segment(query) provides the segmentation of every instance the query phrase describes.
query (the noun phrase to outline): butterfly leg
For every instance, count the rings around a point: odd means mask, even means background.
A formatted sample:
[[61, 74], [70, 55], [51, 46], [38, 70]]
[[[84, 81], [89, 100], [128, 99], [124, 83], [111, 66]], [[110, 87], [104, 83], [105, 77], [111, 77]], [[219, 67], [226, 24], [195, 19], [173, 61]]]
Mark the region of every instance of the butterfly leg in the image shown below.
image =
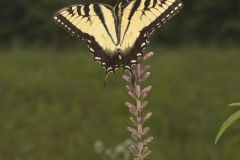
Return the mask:
[[132, 75], [132, 72], [131, 75], [131, 82], [134, 87], [135, 85], [135, 80], [136, 80], [135, 76]]
[[106, 87], [107, 89], [107, 76], [106, 74], [104, 81], [104, 85], [103, 83], [105, 89]]
[[119, 55], [116, 55], [112, 57], [102, 57], [104, 58], [103, 61], [105, 65], [104, 66], [106, 74], [104, 82], [104, 86], [105, 88], [107, 87], [106, 82], [108, 77], [110, 73], [115, 73], [117, 68], [119, 68], [121, 62], [119, 61], [118, 56]]

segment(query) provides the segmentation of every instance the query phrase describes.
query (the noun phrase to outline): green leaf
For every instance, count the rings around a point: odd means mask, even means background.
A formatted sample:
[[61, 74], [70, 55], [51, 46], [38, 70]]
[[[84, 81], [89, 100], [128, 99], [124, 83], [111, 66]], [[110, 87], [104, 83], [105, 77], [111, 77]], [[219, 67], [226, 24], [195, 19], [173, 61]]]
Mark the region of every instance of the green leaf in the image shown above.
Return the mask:
[[239, 119], [240, 119], [240, 111], [239, 111], [235, 113], [230, 116], [224, 123], [219, 131], [215, 140], [215, 145], [219, 140], [220, 138], [226, 130], [227, 129], [235, 122]]
[[240, 103], [235, 103], [228, 105], [231, 107], [236, 107], [234, 106], [240, 107]]

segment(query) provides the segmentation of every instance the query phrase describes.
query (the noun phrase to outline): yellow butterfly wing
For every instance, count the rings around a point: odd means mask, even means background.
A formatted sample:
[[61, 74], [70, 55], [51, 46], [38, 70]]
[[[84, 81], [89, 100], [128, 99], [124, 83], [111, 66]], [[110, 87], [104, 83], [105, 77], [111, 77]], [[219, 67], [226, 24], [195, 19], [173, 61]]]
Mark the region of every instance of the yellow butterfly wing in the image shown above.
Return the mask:
[[74, 5], [64, 8], [56, 13], [54, 16], [54, 20], [61, 26], [75, 36], [81, 39], [86, 40], [90, 51], [93, 55], [96, 61], [99, 61], [104, 68], [107, 74], [117, 68], [122, 68], [131, 71], [131, 65], [138, 63], [138, 59], [143, 56], [143, 50], [147, 44], [149, 38], [152, 33], [180, 10], [183, 5], [180, 0], [132, 0], [126, 4], [118, 3], [113, 9], [113, 7], [103, 4]]
[[69, 32], [74, 36], [87, 41], [88, 47], [90, 51], [93, 55], [96, 61], [98, 61], [104, 66], [106, 70], [110, 67], [114, 67], [115, 65], [112, 60], [112, 56], [115, 54], [116, 48], [118, 41], [114, 16], [112, 7], [104, 4], [90, 4], [86, 5], [72, 5], [65, 8], [59, 11], [54, 15], [54, 19], [58, 24]]
[[121, 34], [120, 43], [121, 49], [125, 56], [124, 65], [130, 66], [137, 63], [138, 58], [142, 57], [143, 53], [142, 52], [148, 42], [148, 39], [152, 33], [169, 19], [177, 13], [183, 6], [182, 2], [179, 0], [135, 0], [131, 1], [123, 7], [121, 22]]

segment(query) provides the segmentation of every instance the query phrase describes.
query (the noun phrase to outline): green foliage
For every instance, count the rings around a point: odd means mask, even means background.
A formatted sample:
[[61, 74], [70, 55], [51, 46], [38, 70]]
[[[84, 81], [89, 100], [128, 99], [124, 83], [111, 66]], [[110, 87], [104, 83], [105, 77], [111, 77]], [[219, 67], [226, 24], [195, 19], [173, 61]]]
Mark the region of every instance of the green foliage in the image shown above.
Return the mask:
[[[7, 160], [83, 160], [98, 160], [100, 156], [93, 151], [93, 143], [100, 138], [108, 148], [112, 148], [130, 136], [126, 128], [130, 124], [128, 111], [124, 105], [125, 100], [131, 100], [126, 93], [125, 87], [126, 83], [122, 79], [122, 72], [118, 71], [114, 76], [110, 75], [107, 81], [107, 89], [103, 84], [105, 76], [100, 65], [94, 62], [90, 54], [84, 49], [61, 50], [47, 49], [24, 49], [14, 48], [10, 50], [1, 50], [0, 61], [0, 160]], [[226, 107], [218, 107], [240, 98], [239, 85], [240, 79], [239, 70], [240, 48], [233, 48], [223, 49], [192, 47], [188, 46], [180, 48], [152, 48], [156, 55], [150, 60], [146, 64], [151, 66], [151, 79], [145, 83], [153, 85], [153, 89], [149, 97], [149, 110], [154, 114], [147, 125], [151, 127], [151, 135], [155, 137], [155, 141], [150, 146], [153, 152], [149, 158], [151, 160], [162, 160], [166, 159], [175, 160], [239, 160], [239, 153], [240, 141], [239, 134], [232, 134], [224, 144], [214, 145], [212, 139], [216, 133], [215, 128], [228, 113], [222, 112]]]
[[[215, 143], [217, 143], [225, 131], [235, 122], [240, 119], [240, 111], [238, 111], [236, 112], [229, 117], [224, 123], [218, 133], [216, 138]], [[240, 108], [240, 103], [235, 103], [233, 104], [228, 105], [230, 106], [239, 106]]]
[[240, 103], [232, 103], [234, 104], [230, 104], [229, 106], [233, 107], [237, 106], [235, 107], [240, 107]]

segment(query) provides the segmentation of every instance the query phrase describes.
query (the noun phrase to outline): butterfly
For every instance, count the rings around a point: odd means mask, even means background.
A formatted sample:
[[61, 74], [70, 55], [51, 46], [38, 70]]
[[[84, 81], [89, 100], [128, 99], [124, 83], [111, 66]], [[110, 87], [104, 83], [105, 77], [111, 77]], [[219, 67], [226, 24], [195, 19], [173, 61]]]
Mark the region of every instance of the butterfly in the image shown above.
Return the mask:
[[131, 71], [132, 66], [138, 64], [143, 56], [143, 52], [149, 41], [148, 41], [153, 32], [164, 24], [168, 20], [181, 10], [184, 4], [179, 0], [131, 0], [127, 2], [119, 2], [114, 7], [104, 4], [97, 3], [85, 4], [87, 5], [80, 4], [72, 5], [64, 8], [54, 14], [54, 20], [72, 35], [78, 38], [86, 41], [90, 53], [94, 56], [94, 60], [99, 62], [105, 70], [107, 76], [111, 72], [115, 72], [117, 68], [122, 68], [124, 70]]

